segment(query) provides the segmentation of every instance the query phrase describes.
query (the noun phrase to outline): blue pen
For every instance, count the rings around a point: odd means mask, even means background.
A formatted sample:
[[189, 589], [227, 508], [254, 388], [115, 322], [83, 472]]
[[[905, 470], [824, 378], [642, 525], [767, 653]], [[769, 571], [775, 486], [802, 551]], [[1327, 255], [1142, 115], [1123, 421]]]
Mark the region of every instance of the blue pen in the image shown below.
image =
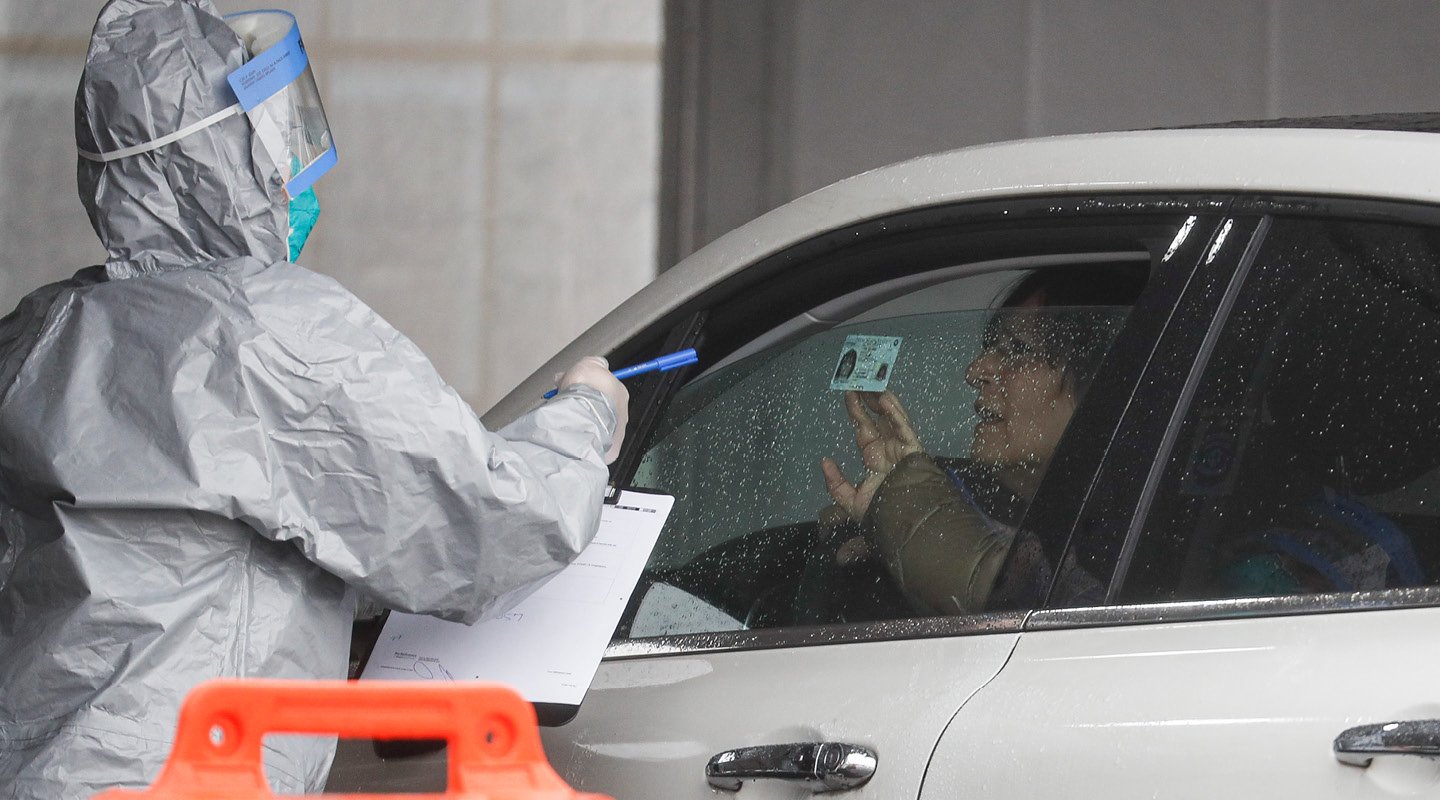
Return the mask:
[[[612, 372], [615, 378], [622, 380], [655, 371], [669, 371], [690, 364], [698, 362], [698, 355], [692, 347], [654, 359], [620, 369]], [[557, 390], [553, 389], [544, 394], [544, 398], [549, 399], [557, 394]]]

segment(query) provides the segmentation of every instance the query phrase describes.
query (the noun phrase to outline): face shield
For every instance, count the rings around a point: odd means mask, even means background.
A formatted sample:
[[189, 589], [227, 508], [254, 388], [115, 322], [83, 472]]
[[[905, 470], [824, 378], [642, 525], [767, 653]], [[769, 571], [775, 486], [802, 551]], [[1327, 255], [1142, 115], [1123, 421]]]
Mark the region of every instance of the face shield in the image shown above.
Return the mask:
[[288, 12], [277, 10], [261, 10], [227, 15], [225, 20], [241, 39], [251, 57], [244, 65], [229, 75], [228, 79], [241, 107], [250, 119], [257, 138], [278, 167], [288, 195], [296, 199], [337, 162], [337, 155], [296, 19]]
[[312, 189], [314, 182], [336, 164], [337, 154], [295, 17], [286, 11], [264, 10], [227, 15], [224, 19], [246, 48], [248, 60], [226, 77], [238, 101], [187, 126], [151, 140], [105, 152], [78, 151], [79, 156], [91, 161], [106, 163], [150, 152], [185, 138], [241, 113], [247, 114], [255, 138], [278, 169], [276, 180], [286, 191], [289, 198], [289, 259], [293, 263], [319, 217], [319, 203]]

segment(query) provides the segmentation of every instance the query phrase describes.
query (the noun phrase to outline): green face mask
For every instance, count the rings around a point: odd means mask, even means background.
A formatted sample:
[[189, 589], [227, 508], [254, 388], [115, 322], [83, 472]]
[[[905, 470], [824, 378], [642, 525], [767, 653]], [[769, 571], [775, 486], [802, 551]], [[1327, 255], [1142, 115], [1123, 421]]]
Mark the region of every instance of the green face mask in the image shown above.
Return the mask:
[[292, 199], [289, 205], [289, 220], [290, 230], [288, 241], [290, 262], [295, 262], [317, 221], [320, 213], [320, 204], [312, 186]]

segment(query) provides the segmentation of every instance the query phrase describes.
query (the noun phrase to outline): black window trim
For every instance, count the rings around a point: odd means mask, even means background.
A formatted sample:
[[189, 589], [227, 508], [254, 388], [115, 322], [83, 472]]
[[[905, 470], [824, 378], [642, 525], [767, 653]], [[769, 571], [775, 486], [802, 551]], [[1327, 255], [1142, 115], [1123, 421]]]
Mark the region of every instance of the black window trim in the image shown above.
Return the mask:
[[658, 656], [819, 646], [933, 638], [941, 638], [1021, 632], [1031, 612], [1015, 611], [943, 617], [917, 617], [875, 622], [814, 626], [796, 626], [760, 629], [684, 634], [611, 641], [605, 653], [604, 660], [623, 660]]
[[1440, 606], [1440, 585], [1358, 592], [1152, 603], [1045, 609], [1033, 611], [1022, 626], [1025, 632], [1081, 628], [1182, 623], [1280, 616], [1293, 616], [1431, 607]]
[[[1244, 249], [1224, 291], [1189, 370], [1153, 458], [1107, 588], [1106, 603], [1111, 605], [1123, 587], [1133, 556], [1167, 464], [1204, 373], [1258, 253], [1272, 222], [1272, 217], [1266, 216], [1259, 220]], [[1228, 231], [1235, 221], [1234, 217], [1226, 221], [1224, 230]]]

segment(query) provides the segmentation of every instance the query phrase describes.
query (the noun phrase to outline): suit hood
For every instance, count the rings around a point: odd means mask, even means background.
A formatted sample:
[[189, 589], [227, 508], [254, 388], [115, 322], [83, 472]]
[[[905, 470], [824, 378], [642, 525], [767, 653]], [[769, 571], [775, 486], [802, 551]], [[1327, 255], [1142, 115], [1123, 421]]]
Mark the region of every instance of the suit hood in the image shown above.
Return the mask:
[[[269, 264], [287, 260], [288, 200], [277, 168], [255, 140], [245, 114], [236, 114], [153, 150], [106, 162], [78, 158], [79, 195], [108, 255], [105, 269], [111, 279], [202, 265], [218, 260], [249, 255]], [[245, 47], [208, 0], [112, 0], [104, 6], [96, 22], [76, 98], [76, 142], [79, 150], [105, 154], [167, 136], [236, 104], [226, 77], [246, 61]]]

